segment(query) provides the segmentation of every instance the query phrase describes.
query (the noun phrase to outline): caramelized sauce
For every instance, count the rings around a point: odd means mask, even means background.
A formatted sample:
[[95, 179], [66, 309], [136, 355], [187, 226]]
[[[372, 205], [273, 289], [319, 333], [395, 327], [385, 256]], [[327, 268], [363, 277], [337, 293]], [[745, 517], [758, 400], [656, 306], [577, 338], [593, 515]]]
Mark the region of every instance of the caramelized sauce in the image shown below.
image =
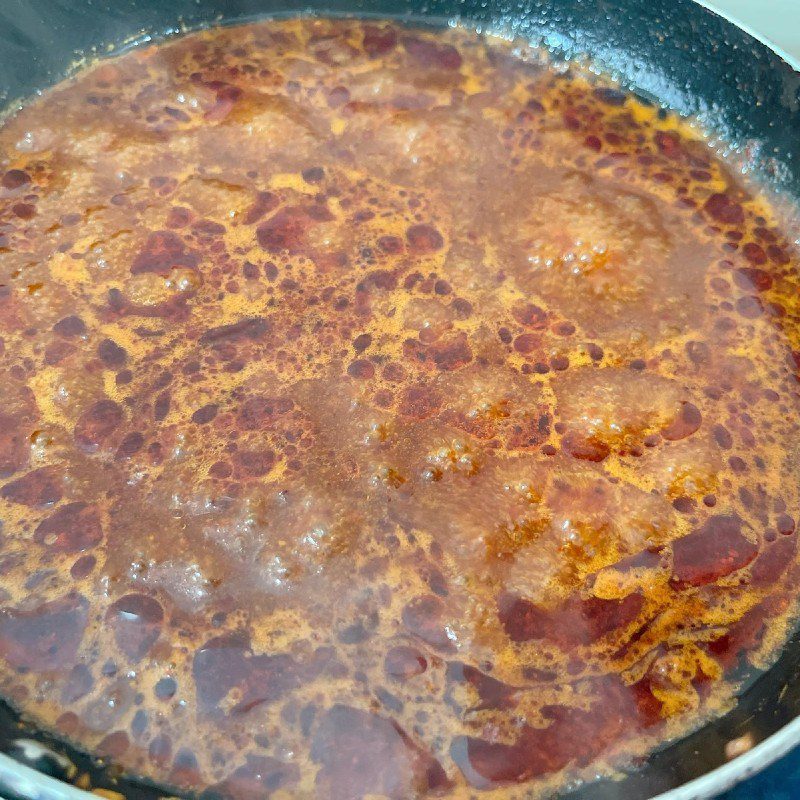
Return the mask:
[[28, 105], [0, 129], [0, 249], [0, 691], [31, 718], [132, 773], [227, 798], [469, 796], [474, 789], [511, 799], [615, 769], [730, 706], [744, 666], [766, 666], [785, 637], [795, 607], [798, 409], [798, 260], [771, 205], [713, 153], [696, 129], [574, 66], [558, 69], [530, 48], [454, 30], [433, 34], [376, 22], [303, 20], [207, 31], [101, 62]]

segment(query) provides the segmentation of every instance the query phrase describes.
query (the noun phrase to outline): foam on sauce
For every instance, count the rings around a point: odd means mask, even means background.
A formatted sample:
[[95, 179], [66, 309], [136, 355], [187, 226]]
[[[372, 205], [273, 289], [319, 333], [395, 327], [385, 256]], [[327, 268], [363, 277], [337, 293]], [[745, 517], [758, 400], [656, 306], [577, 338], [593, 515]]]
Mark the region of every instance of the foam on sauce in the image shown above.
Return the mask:
[[556, 71], [537, 51], [455, 30], [432, 34], [378, 22], [294, 20], [207, 31], [100, 63], [33, 102], [0, 128], [0, 691], [31, 718], [134, 774], [227, 797], [405, 798], [424, 795], [520, 797], [616, 768], [729, 707], [745, 664], [768, 665], [795, 610], [798, 422], [798, 261], [771, 207], [685, 123], [574, 67]]

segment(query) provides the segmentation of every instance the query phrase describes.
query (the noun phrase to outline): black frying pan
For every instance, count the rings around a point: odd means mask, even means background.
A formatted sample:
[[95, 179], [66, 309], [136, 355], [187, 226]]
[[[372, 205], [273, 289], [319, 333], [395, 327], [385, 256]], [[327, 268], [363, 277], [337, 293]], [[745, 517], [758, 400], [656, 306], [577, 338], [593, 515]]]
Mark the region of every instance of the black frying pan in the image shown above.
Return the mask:
[[[392, 17], [435, 25], [453, 19], [485, 29], [515, 32], [568, 58], [586, 55], [638, 93], [684, 114], [697, 115], [706, 127], [746, 150], [750, 164], [758, 176], [800, 202], [800, 74], [769, 48], [729, 22], [689, 0], [379, 0], [219, 0], [0, 0], [0, 109], [61, 79], [79, 55], [103, 54], [106, 45], [158, 37], [216, 22], [239, 22], [269, 15], [312, 12]], [[769, 763], [800, 742], [800, 633], [793, 635], [778, 661], [765, 675], [743, 676], [746, 687], [735, 710], [686, 738], [659, 751], [622, 780], [598, 782], [564, 795], [564, 800], [697, 800], [713, 796]], [[87, 800], [90, 796], [58, 780], [70, 772], [64, 755], [92, 778], [92, 786], [114, 789], [132, 800], [156, 800], [166, 792], [139, 780], [118, 779], [101, 765], [21, 722], [10, 708], [0, 704], [0, 798], [11, 800]], [[729, 763], [726, 758], [725, 744], [747, 733], [757, 748]]]

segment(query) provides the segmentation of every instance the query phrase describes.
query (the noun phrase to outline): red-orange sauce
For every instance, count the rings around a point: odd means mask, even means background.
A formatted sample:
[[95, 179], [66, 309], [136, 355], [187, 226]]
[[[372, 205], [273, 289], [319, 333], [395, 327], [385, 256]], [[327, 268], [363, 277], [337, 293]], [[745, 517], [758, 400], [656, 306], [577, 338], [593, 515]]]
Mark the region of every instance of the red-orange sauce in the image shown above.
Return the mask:
[[198, 33], [102, 62], [48, 92], [4, 123], [0, 136], [0, 692], [29, 717], [131, 773], [229, 798], [466, 796], [479, 789], [510, 799], [611, 770], [730, 706], [743, 664], [767, 665], [786, 634], [795, 606], [798, 493], [798, 260], [771, 205], [714, 153], [696, 129], [579, 68], [558, 69], [530, 48], [457, 30], [429, 33], [378, 22], [294, 20]]

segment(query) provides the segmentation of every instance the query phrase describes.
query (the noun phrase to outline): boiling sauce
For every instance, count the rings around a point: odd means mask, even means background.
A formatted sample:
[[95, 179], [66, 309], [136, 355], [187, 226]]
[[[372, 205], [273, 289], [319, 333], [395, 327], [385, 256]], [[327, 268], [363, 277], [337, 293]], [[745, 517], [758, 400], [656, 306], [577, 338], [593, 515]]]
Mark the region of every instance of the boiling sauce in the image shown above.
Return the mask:
[[430, 33], [377, 22], [296, 20], [201, 32], [102, 62], [49, 91], [4, 123], [0, 142], [0, 692], [31, 719], [130, 772], [230, 799], [467, 796], [517, 798], [616, 768], [729, 707], [744, 669], [768, 664], [785, 636], [795, 607], [798, 494], [798, 260], [771, 205], [715, 154], [696, 129], [574, 66], [557, 67], [531, 48], [458, 30]]

